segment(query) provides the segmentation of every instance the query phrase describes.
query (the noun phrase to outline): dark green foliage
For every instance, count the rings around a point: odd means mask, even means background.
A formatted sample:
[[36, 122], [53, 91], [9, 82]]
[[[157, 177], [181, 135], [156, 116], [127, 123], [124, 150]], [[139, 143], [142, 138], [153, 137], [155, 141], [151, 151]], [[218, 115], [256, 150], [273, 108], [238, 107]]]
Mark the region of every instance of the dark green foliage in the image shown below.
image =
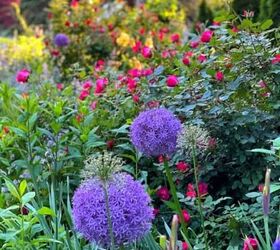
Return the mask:
[[199, 13], [198, 20], [202, 22], [206, 22], [207, 21], [211, 22], [213, 19], [213, 15], [212, 11], [207, 4], [205, 0], [203, 0], [199, 8]]
[[278, 0], [271, 0], [270, 7], [270, 18], [273, 20], [275, 28], [276, 27], [278, 27], [280, 23], [280, 1]]
[[260, 7], [259, 18], [261, 21], [265, 20], [270, 17], [270, 4], [271, 0], [260, 0]]

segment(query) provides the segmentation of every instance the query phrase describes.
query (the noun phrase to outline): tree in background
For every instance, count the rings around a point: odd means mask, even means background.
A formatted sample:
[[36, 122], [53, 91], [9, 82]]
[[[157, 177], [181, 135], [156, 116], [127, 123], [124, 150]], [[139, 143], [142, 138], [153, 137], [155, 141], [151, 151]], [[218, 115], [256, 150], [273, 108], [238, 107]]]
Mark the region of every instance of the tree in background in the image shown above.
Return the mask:
[[198, 20], [203, 23], [207, 21], [212, 22], [213, 18], [213, 14], [211, 9], [209, 7], [206, 1], [204, 0], [203, 0], [200, 5], [199, 7], [199, 11]]
[[270, 0], [270, 7], [269, 14], [271, 15], [269, 15], [271, 19], [272, 19], [274, 23], [273, 25], [276, 27], [278, 27], [280, 24], [280, 1], [278, 0]]
[[268, 19], [270, 16], [270, 8], [271, 0], [260, 0], [260, 9], [259, 20], [263, 21], [264, 20]]

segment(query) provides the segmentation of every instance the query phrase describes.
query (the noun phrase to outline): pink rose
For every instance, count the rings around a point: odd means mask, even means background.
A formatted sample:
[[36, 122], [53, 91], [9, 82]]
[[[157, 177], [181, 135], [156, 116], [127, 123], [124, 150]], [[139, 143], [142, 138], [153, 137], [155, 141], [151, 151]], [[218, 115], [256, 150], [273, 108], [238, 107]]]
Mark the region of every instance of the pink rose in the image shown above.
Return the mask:
[[190, 66], [190, 58], [188, 56], [184, 56], [182, 60], [183, 64], [188, 66], [189, 64]]
[[224, 76], [223, 72], [219, 71], [217, 73], [216, 71], [215, 77], [217, 81], [223, 81], [224, 80]]
[[198, 57], [198, 61], [201, 63], [205, 62], [207, 60], [207, 56], [204, 54], [200, 54]]
[[[187, 210], [182, 210], [182, 212], [185, 223], [188, 223], [190, 221], [191, 217], [189, 213], [188, 214]], [[180, 220], [179, 215], [177, 215], [179, 221], [180, 223]]]
[[207, 43], [210, 42], [211, 39], [213, 35], [213, 31], [209, 30], [207, 30], [202, 33], [200, 38], [201, 42]]
[[168, 87], [174, 87], [178, 85], [179, 83], [179, 82], [178, 78], [174, 75], [169, 75], [167, 78], [166, 82]]
[[144, 58], [151, 58], [152, 56], [152, 52], [151, 48], [150, 48], [146, 46], [145, 45], [142, 49], [141, 53]]
[[189, 164], [181, 161], [182, 162], [178, 162], [176, 165], [176, 169], [181, 172], [186, 172], [189, 168]]
[[89, 96], [89, 91], [87, 90], [82, 90], [80, 93], [79, 99], [83, 101], [84, 100]]
[[199, 45], [199, 41], [191, 41], [190, 43], [190, 47], [193, 48], [197, 48]]
[[170, 195], [169, 191], [167, 187], [163, 187], [159, 188], [156, 192], [157, 195], [160, 199], [164, 200], [168, 200], [170, 199]]
[[65, 86], [61, 83], [57, 83], [56, 86], [56, 88], [60, 91], [62, 91], [64, 87]]
[[178, 43], [180, 40], [180, 34], [176, 33], [174, 34], [172, 34], [170, 38], [172, 43]]
[[24, 68], [25, 69], [23, 69], [18, 72], [17, 71], [16, 80], [19, 84], [22, 84], [28, 82], [29, 77], [31, 73], [30, 72], [30, 71]]
[[243, 250], [257, 250], [258, 248], [258, 242], [256, 238], [251, 238], [249, 237], [245, 239], [243, 247]]

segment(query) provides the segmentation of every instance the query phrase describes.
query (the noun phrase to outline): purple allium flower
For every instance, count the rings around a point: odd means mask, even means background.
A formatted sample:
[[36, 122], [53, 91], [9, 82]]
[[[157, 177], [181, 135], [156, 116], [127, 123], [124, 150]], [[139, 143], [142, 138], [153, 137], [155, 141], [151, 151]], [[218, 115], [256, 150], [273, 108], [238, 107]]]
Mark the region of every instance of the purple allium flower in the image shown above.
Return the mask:
[[[120, 173], [121, 174], [116, 174], [107, 182], [107, 186], [109, 201], [109, 206], [113, 230], [115, 244], [120, 245], [126, 243], [130, 243], [144, 236], [151, 228], [153, 216], [153, 209], [150, 205], [150, 198], [146, 193], [143, 186], [138, 181], [134, 181], [132, 177], [128, 174]], [[73, 217], [75, 228], [79, 232], [88, 240], [96, 243], [104, 247], [108, 247], [111, 243], [106, 211], [105, 195], [102, 181], [96, 177], [84, 182], [75, 192], [73, 199]]]
[[150, 110], [140, 113], [138, 117], [134, 119], [133, 123], [131, 126], [131, 138], [132, 142], [137, 149], [141, 152], [148, 156], [170, 155], [175, 152], [176, 148], [177, 133], [181, 131], [181, 124], [179, 120], [175, 117], [173, 113], [168, 110], [164, 108]]
[[64, 47], [68, 45], [69, 45], [70, 41], [67, 35], [63, 34], [64, 33], [61, 33], [57, 34], [54, 38], [54, 42], [56, 46], [60, 47]]
[[275, 250], [280, 250], [280, 239], [276, 239], [276, 240], [273, 244], [272, 249]]

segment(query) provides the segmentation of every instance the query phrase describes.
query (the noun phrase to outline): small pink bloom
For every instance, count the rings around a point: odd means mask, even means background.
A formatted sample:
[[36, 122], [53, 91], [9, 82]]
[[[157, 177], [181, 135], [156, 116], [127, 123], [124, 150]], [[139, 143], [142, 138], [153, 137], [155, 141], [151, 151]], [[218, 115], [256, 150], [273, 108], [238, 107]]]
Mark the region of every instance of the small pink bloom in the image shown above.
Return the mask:
[[184, 162], [178, 162], [176, 165], [176, 169], [181, 172], [186, 172], [189, 168], [189, 164], [188, 164]]
[[178, 43], [180, 40], [180, 34], [176, 33], [174, 34], [172, 34], [170, 38], [172, 43]]
[[213, 21], [212, 25], [216, 26], [220, 26], [221, 23], [217, 21]]
[[207, 43], [210, 42], [211, 39], [213, 35], [213, 31], [209, 30], [207, 30], [202, 33], [200, 38], [201, 42]]
[[262, 88], [267, 88], [267, 86], [266, 81], [265, 83], [262, 79], [260, 82], [259, 80], [259, 87]]
[[79, 6], [79, 0], [72, 0], [70, 6], [74, 8], [75, 8]]
[[142, 46], [142, 42], [140, 41], [136, 41], [134, 46], [132, 47], [132, 51], [135, 53], [137, 53], [141, 51]]
[[272, 62], [271, 60], [272, 64], [276, 64], [280, 62], [280, 54], [276, 54], [272, 60]]
[[64, 84], [60, 83], [58, 83], [57, 82], [56, 87], [59, 91], [62, 91], [64, 87]]
[[188, 242], [183, 242], [182, 245], [182, 250], [188, 250], [189, 248], [188, 244], [186, 243]]
[[264, 184], [259, 184], [258, 187], [259, 192], [261, 192], [262, 193], [264, 188]]
[[139, 96], [140, 95], [133, 95], [132, 98], [135, 103], [138, 103], [140, 99]]
[[136, 90], [137, 86], [137, 84], [136, 80], [132, 79], [133, 78], [128, 78], [127, 81], [127, 88], [128, 92], [132, 93], [133, 92]]
[[141, 70], [134, 68], [135, 69], [131, 69], [128, 71], [128, 75], [129, 75], [134, 78], [139, 77], [141, 77], [141, 72], [142, 74]]
[[80, 93], [79, 99], [83, 101], [84, 100], [89, 96], [89, 91], [87, 90], [82, 90]]
[[149, 101], [147, 104], [147, 105], [150, 109], [153, 108], [158, 108], [160, 104], [160, 102], [155, 100], [151, 100], [153, 101]]
[[170, 195], [169, 191], [167, 187], [163, 187], [159, 188], [156, 192], [157, 195], [160, 199], [164, 200], [168, 200], [170, 199]]
[[165, 59], [166, 58], [170, 57], [170, 54], [168, 50], [164, 50], [161, 54], [161, 57]]
[[187, 51], [189, 52], [184, 53], [184, 56], [191, 57], [193, 56], [193, 52], [191, 51]]
[[141, 53], [144, 58], [151, 58], [152, 56], [152, 52], [151, 48], [150, 48], [146, 46], [145, 45], [142, 49]]
[[206, 60], [207, 62], [207, 56], [204, 54], [200, 54], [198, 57], [198, 61], [201, 63], [205, 62]]
[[148, 69], [143, 69], [141, 73], [142, 76], [146, 77], [152, 74], [153, 74], [153, 69], [151, 68], [146, 68]]
[[191, 41], [190, 43], [190, 47], [193, 48], [197, 48], [198, 47], [200, 42], [198, 40], [196, 41]]
[[239, 32], [239, 29], [235, 26], [233, 26], [231, 30], [231, 31], [235, 33]]
[[[191, 218], [189, 212], [188, 214], [187, 210], [182, 210], [182, 212], [185, 223], [188, 223], [189, 222]], [[180, 219], [178, 214], [177, 217], [180, 223]]]
[[162, 155], [158, 156], [158, 161], [159, 163], [163, 163], [165, 158], [163, 157], [165, 156]]
[[107, 84], [108, 84], [108, 79], [106, 78], [99, 78], [98, 80], [97, 78], [96, 84], [95, 91], [94, 89], [94, 94], [97, 95], [103, 93]]
[[23, 84], [27, 82], [28, 82], [29, 77], [31, 73], [30, 72], [30, 71], [24, 68], [25, 69], [23, 69], [18, 72], [17, 71], [16, 80], [19, 84]]
[[179, 83], [179, 82], [178, 78], [174, 75], [169, 75], [167, 78], [166, 82], [168, 87], [174, 87], [178, 85]]
[[154, 217], [155, 217], [159, 214], [160, 210], [161, 209], [155, 208], [154, 207], [153, 212]]
[[208, 184], [207, 184], [204, 182], [200, 182], [198, 185], [199, 194], [200, 196], [204, 196], [208, 194]]
[[215, 77], [217, 81], [223, 81], [224, 80], [224, 76], [223, 72], [219, 71], [217, 73], [216, 71]]
[[93, 101], [90, 105], [90, 107], [92, 111], [96, 109], [97, 105], [97, 101]]
[[196, 196], [196, 194], [193, 184], [191, 184], [189, 183], [187, 187], [186, 197], [187, 196], [189, 198], [195, 198]]
[[184, 56], [182, 60], [183, 64], [188, 66], [189, 64], [190, 66], [190, 58], [188, 56]]
[[256, 238], [251, 238], [249, 237], [245, 239], [243, 247], [243, 250], [257, 250], [258, 248], [258, 242]]
[[215, 149], [217, 145], [217, 141], [216, 138], [212, 137], [211, 137], [208, 142], [208, 149], [210, 150], [214, 150]]
[[106, 143], [107, 147], [107, 149], [111, 150], [114, 146], [115, 144], [115, 142], [112, 138], [110, 141], [109, 139]]
[[83, 89], [85, 89], [89, 90], [93, 87], [92, 82], [88, 80], [89, 81], [84, 82], [82, 86]]

